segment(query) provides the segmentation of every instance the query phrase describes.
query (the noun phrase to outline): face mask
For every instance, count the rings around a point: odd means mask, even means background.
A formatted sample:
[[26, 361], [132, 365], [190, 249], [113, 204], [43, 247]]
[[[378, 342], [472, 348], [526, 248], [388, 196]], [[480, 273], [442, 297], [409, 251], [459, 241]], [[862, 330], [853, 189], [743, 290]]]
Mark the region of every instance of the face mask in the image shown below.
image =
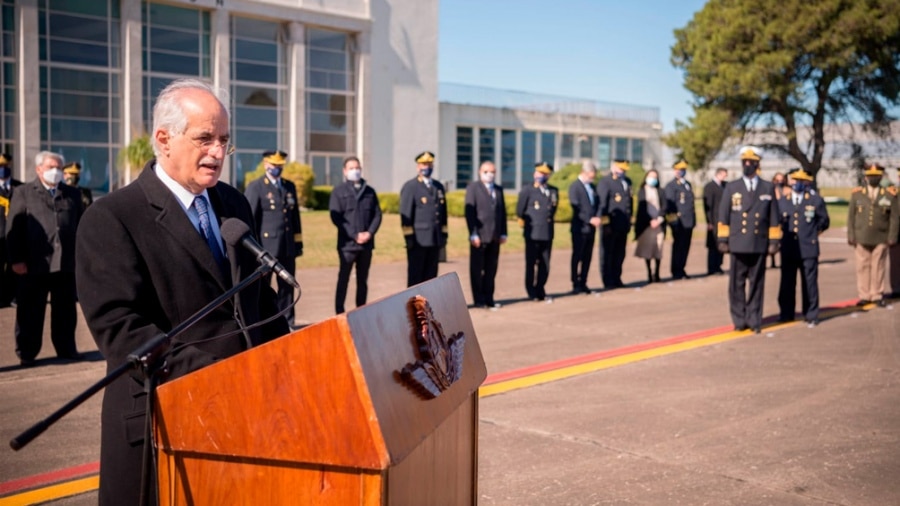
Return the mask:
[[68, 185], [73, 186], [77, 186], [79, 181], [79, 178], [75, 176], [69, 176], [65, 178], [65, 183]]
[[495, 180], [495, 173], [489, 172], [480, 173], [481, 181], [486, 184], [491, 183]]
[[359, 181], [361, 178], [361, 169], [349, 169], [346, 174], [346, 177], [348, 181], [355, 182]]
[[658, 179], [656, 178], [647, 178], [647, 185], [652, 187], [656, 187], [658, 183]]
[[777, 187], [783, 187], [784, 185], [784, 183], [780, 181], [775, 181], [774, 184]]
[[430, 178], [433, 172], [433, 168], [431, 167], [427, 167], [419, 170], [420, 175], [425, 178]]
[[281, 176], [282, 171], [282, 167], [275, 167], [273, 168], [268, 168], [266, 169], [267, 173], [273, 177], [277, 178]]
[[6, 179], [10, 177], [11, 175], [11, 169], [7, 166], [3, 166], [5, 167], [0, 167], [0, 179]]
[[791, 187], [794, 192], [799, 193], [803, 193], [806, 189], [806, 184], [802, 182], [795, 182]]
[[881, 176], [877, 176], [873, 177], [866, 177], [867, 184], [872, 187], [876, 187], [880, 185], [881, 180]]
[[63, 172], [57, 168], [52, 169], [48, 169], [43, 172], [43, 180], [48, 184], [52, 186], [57, 184], [61, 181], [63, 176]]
[[742, 167], [743, 173], [746, 177], [751, 178], [755, 176], [757, 172], [758, 168], [758, 163], [752, 162], [745, 162]]
[[681, 179], [685, 177], [686, 171], [684, 170], [676, 170], [675, 173], [676, 178]]
[[549, 177], [545, 175], [543, 176], [538, 176], [534, 178], [535, 182], [540, 185], [544, 185], [548, 181]]

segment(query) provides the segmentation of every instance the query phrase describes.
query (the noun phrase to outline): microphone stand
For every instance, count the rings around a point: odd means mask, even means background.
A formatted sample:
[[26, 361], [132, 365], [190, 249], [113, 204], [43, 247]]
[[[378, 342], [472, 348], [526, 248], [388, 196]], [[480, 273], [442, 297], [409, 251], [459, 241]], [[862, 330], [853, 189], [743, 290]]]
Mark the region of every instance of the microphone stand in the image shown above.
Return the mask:
[[[124, 362], [110, 372], [102, 379], [68, 402], [52, 414], [10, 440], [10, 447], [17, 452], [45, 431], [56, 422], [95, 394], [132, 369], [140, 371], [144, 379], [145, 388], [148, 389], [147, 432], [151, 432], [150, 418], [152, 414], [152, 391], [158, 382], [156, 376], [165, 363], [159, 364], [159, 360], [164, 357], [170, 347], [172, 340], [230, 299], [236, 294], [272, 270], [272, 266], [262, 263], [252, 274], [193, 314], [187, 319], [166, 333], [158, 335], [132, 351]], [[142, 497], [149, 483], [144, 482], [149, 470], [147, 464], [148, 448], [151, 439], [145, 439], [145, 468], [142, 480]], [[155, 472], [155, 453], [152, 467]]]

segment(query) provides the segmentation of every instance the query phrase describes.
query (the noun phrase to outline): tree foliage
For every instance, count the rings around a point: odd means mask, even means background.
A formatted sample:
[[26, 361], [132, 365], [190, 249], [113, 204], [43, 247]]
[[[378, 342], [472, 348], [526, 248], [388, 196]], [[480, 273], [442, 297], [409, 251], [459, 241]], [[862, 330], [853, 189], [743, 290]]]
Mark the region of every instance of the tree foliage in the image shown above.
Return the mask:
[[694, 96], [694, 115], [687, 124], [677, 123], [676, 132], [666, 139], [668, 144], [679, 149], [696, 166], [704, 165], [717, 153], [726, 139], [735, 134], [742, 138], [752, 131], [765, 139], [760, 147], [785, 153], [795, 159], [807, 172], [816, 173], [821, 166], [825, 148], [825, 124], [844, 122], [861, 123], [864, 128], [880, 136], [888, 136], [891, 112], [900, 102], [900, 0], [710, 0], [684, 28], [675, 31], [676, 42], [671, 51], [671, 63], [684, 72], [684, 85]]

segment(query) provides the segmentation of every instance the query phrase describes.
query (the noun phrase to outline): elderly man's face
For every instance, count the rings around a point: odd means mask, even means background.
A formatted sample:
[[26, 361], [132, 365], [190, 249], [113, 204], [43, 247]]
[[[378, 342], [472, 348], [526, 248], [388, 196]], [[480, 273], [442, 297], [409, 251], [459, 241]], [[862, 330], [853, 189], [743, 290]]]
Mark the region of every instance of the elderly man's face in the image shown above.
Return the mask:
[[228, 115], [215, 96], [206, 91], [197, 89], [186, 89], [179, 98], [188, 122], [184, 133], [170, 132], [161, 129], [154, 133], [162, 149], [160, 164], [169, 176], [193, 194], [200, 194], [205, 189], [213, 187], [219, 180], [230, 137]]

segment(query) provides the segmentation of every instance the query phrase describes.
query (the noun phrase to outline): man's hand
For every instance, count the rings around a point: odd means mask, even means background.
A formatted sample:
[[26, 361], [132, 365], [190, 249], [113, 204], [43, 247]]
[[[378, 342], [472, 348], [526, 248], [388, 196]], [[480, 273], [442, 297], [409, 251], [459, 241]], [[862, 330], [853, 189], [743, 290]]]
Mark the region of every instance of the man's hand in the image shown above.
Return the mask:
[[596, 217], [592, 217], [589, 221], [590, 224], [596, 228], [600, 227], [601, 222], [600, 218], [595, 216]]
[[707, 231], [713, 231], [714, 229], [714, 228], [713, 224], [707, 224]]
[[14, 273], [18, 275], [26, 275], [28, 270], [27, 269], [27, 264], [23, 262], [22, 263], [18, 263], [14, 264], [11, 265], [11, 268]]
[[721, 241], [717, 243], [717, 248], [720, 253], [725, 254], [729, 253], [729, 247], [727, 241]]
[[368, 242], [371, 238], [371, 234], [367, 231], [363, 231], [363, 232], [358, 233], [356, 240], [357, 244], [364, 244]]
[[471, 245], [476, 248], [480, 248], [481, 244], [481, 242], [480, 238], [481, 237], [475, 236], [470, 239], [470, 241]]
[[777, 242], [770, 242], [768, 246], [767, 251], [769, 255], [773, 255], [777, 253], [779, 251], [780, 247], [779, 243]]

